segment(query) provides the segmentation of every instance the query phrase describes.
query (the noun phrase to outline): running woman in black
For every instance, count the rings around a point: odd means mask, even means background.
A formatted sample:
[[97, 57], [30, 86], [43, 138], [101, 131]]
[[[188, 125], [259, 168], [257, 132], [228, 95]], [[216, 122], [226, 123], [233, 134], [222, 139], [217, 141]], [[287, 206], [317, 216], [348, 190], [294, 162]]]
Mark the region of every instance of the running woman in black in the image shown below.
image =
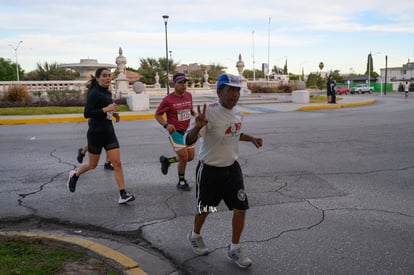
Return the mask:
[[112, 122], [112, 118], [113, 114], [116, 110], [116, 104], [113, 102], [111, 93], [108, 89], [112, 80], [111, 72], [106, 68], [100, 68], [96, 70], [95, 75], [87, 84], [88, 92], [87, 100], [84, 110], [84, 118], [90, 118], [88, 122], [89, 126], [87, 134], [88, 150], [88, 163], [84, 163], [79, 169], [70, 171], [67, 184], [70, 191], [75, 192], [77, 181], [80, 175], [88, 171], [97, 167], [103, 147], [106, 151], [106, 153], [114, 168], [114, 176], [120, 191], [119, 204], [123, 204], [135, 200], [134, 196], [125, 190], [124, 183], [124, 176], [121, 162], [119, 145]]

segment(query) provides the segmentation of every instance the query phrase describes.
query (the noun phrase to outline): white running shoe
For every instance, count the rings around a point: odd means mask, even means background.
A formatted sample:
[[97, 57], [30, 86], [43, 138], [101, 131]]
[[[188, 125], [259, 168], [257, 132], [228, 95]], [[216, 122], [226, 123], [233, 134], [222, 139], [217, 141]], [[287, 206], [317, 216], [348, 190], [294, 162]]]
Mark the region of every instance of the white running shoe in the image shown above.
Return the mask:
[[239, 267], [243, 268], [247, 268], [251, 266], [252, 264], [252, 262], [250, 258], [246, 256], [243, 255], [240, 248], [232, 250], [230, 250], [231, 245], [229, 245], [228, 248], [227, 254], [228, 258], [234, 261]]
[[126, 204], [128, 202], [134, 201], [135, 199], [135, 198], [131, 193], [127, 192], [124, 193], [124, 194], [119, 197], [118, 203], [121, 204]]
[[207, 255], [209, 252], [209, 250], [204, 243], [201, 235], [197, 237], [192, 237], [192, 232], [190, 232], [187, 236], [187, 238], [190, 243], [195, 254], [202, 256], [203, 255]]

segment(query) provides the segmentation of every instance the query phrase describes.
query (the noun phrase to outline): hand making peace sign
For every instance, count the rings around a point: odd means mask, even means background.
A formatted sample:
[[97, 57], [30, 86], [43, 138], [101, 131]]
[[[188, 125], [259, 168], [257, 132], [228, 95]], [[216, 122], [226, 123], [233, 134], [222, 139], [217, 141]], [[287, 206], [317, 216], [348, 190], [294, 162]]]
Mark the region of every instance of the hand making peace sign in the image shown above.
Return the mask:
[[205, 115], [206, 111], [206, 104], [203, 105], [203, 109], [201, 112], [200, 105], [197, 105], [197, 116], [195, 118], [195, 127], [200, 128], [204, 127], [208, 122], [208, 121]]

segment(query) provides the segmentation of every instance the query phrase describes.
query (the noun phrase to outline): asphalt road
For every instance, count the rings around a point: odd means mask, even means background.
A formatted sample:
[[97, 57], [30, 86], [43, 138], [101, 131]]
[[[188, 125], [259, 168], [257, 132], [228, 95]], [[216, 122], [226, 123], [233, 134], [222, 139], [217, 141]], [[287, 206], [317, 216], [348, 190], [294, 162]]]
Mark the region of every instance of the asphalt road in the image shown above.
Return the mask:
[[[177, 174], [174, 165], [167, 176], [160, 174], [159, 155], [172, 155], [165, 133], [154, 120], [124, 121], [115, 125], [120, 144], [127, 189], [136, 195], [136, 201], [125, 206], [119, 206], [117, 188], [111, 172], [103, 170], [102, 166], [80, 177], [76, 192], [71, 194], [66, 188], [67, 173], [76, 166], [76, 150], [85, 144], [87, 124], [74, 123], [0, 126], [1, 175], [0, 180], [0, 222], [8, 222], [36, 218], [57, 224], [104, 234], [126, 235], [146, 244], [147, 248], [163, 255], [182, 273], [191, 274], [414, 274], [414, 97], [406, 101], [399, 94], [376, 98], [377, 104], [362, 107], [301, 112], [283, 112], [246, 115], [244, 122], [244, 132], [262, 137], [265, 145], [257, 150], [252, 144], [240, 143], [240, 161], [245, 177], [245, 184], [250, 204], [242, 244], [244, 250], [254, 262], [252, 268], [245, 272], [226, 260], [225, 253], [231, 234], [231, 214], [222, 203], [218, 212], [209, 216], [202, 233], [205, 241], [212, 252], [207, 256], [195, 256], [186, 240], [186, 235], [192, 227], [195, 197], [194, 192], [181, 192], [176, 189]], [[188, 164], [187, 175], [190, 185], [194, 185], [195, 162]], [[155, 265], [148, 274], [159, 274]]]

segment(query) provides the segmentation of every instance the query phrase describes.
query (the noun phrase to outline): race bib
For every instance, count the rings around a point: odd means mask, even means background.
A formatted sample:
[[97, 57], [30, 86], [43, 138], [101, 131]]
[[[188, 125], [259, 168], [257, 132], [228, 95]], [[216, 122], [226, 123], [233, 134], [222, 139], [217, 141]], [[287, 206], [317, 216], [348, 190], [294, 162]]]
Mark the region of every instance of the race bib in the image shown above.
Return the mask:
[[178, 121], [185, 121], [190, 119], [191, 117], [191, 111], [188, 109], [183, 109], [185, 110], [181, 110], [177, 111], [177, 115]]

